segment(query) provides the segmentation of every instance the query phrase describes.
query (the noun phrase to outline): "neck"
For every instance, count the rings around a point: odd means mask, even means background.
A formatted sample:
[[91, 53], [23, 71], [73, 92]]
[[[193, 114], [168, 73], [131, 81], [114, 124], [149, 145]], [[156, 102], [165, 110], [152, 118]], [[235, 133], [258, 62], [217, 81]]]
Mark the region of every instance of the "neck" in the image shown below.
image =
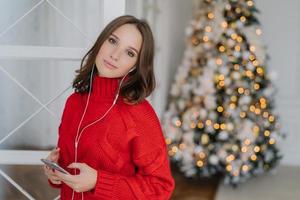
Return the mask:
[[93, 79], [91, 96], [91, 100], [98, 101], [113, 101], [115, 97], [118, 90], [119, 84], [119, 83], [121, 79], [120, 77], [114, 78], [105, 77], [98, 75], [94, 75]]

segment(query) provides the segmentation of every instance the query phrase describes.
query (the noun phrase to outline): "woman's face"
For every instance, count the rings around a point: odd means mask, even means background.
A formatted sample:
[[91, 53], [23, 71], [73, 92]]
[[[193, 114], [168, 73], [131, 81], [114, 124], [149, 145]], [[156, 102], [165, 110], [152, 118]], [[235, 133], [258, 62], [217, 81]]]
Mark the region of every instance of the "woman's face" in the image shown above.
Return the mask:
[[143, 39], [141, 34], [134, 24], [124, 24], [118, 28], [105, 40], [100, 49], [97, 55], [96, 60], [97, 69], [100, 76], [107, 77], [111, 78], [124, 76], [131, 68], [133, 68], [137, 61], [140, 51]]

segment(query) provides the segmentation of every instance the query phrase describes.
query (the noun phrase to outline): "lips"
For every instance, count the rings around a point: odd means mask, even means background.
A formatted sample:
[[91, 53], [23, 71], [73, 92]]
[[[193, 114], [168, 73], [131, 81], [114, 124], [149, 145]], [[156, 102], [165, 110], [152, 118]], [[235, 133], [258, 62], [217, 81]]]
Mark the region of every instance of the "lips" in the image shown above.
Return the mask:
[[107, 68], [112, 69], [117, 69], [117, 67], [108, 62], [109, 61], [104, 60], [104, 63]]

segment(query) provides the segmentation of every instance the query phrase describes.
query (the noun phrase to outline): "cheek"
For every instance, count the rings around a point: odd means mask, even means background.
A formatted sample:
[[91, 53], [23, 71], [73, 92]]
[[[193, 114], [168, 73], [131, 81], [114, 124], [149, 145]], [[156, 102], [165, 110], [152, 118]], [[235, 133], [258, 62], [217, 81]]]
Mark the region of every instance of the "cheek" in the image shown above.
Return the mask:
[[122, 71], [127, 71], [131, 68], [136, 64], [137, 60], [136, 58], [131, 58], [127, 56], [128, 57], [123, 58], [121, 64], [120, 62]]

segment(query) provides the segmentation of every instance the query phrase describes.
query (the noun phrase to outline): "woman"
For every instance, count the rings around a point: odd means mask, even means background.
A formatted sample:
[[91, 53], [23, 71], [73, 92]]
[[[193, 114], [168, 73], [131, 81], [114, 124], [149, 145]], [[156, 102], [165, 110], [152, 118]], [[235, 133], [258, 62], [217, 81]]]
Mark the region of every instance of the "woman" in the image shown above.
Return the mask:
[[133, 199], [144, 200], [159, 199], [169, 199], [175, 186], [170, 169], [165, 142], [159, 120], [150, 104], [145, 98], [151, 94], [155, 87], [155, 79], [153, 70], [154, 48], [154, 42], [151, 30], [146, 21], [128, 15], [117, 18], [107, 25], [96, 41], [94, 45], [82, 59], [81, 65], [73, 82], [74, 93], [69, 96], [66, 102], [59, 128], [58, 148], [53, 150], [47, 158], [55, 162], [68, 171], [69, 175], [44, 166], [45, 173], [51, 186], [61, 189], [61, 200], [80, 199], [118, 199], [122, 200]]

